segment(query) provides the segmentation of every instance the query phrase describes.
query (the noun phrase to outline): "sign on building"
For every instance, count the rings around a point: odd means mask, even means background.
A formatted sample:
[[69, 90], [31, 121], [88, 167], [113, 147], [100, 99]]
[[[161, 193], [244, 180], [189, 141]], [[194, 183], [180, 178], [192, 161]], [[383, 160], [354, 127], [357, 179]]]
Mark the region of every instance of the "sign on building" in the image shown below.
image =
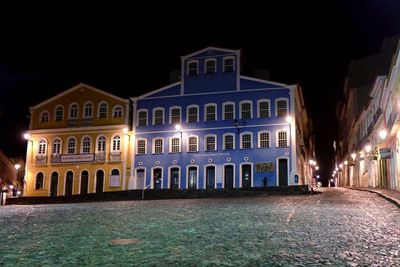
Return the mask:
[[69, 155], [67, 154], [65, 155], [61, 155], [61, 160], [59, 160], [63, 163], [76, 162], [87, 162], [94, 161], [94, 154], [73, 154]]
[[272, 172], [274, 171], [274, 167], [273, 162], [258, 162], [260, 163], [256, 163], [256, 172]]
[[391, 158], [391, 149], [389, 148], [381, 148], [380, 150], [379, 148], [380, 157], [383, 158]]

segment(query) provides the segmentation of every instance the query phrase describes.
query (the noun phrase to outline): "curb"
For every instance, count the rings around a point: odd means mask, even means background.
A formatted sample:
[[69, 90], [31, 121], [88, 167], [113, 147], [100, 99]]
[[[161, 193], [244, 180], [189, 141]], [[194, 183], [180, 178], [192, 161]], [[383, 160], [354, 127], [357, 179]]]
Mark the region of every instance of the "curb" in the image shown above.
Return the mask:
[[364, 191], [377, 194], [378, 195], [386, 200], [390, 202], [399, 208], [400, 208], [400, 201], [393, 198], [387, 196], [377, 191], [372, 190], [368, 189], [356, 188], [349, 187], [345, 187], [345, 188], [355, 190]]

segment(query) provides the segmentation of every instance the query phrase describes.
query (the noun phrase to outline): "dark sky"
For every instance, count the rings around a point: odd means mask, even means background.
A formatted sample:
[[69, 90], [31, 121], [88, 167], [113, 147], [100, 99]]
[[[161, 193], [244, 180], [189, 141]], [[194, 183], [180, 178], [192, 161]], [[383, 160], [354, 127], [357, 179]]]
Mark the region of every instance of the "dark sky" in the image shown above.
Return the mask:
[[302, 86], [309, 114], [314, 122], [314, 130], [317, 140], [317, 159], [320, 163], [323, 177], [327, 177], [331, 171], [332, 143], [337, 134], [335, 115], [336, 101], [341, 98], [344, 79], [350, 59], [355, 59], [378, 51], [384, 37], [400, 34], [400, 0], [364, 0], [282, 1], [277, 4], [267, 1], [263, 3], [247, 5], [232, 4], [218, 5], [214, 2], [193, 2], [178, 9], [156, 3], [149, 3], [144, 7], [124, 6], [105, 6], [46, 7], [46, 11], [37, 7], [24, 7], [25, 11], [2, 9], [0, 48], [0, 149], [11, 157], [24, 155], [26, 147], [21, 134], [29, 127], [29, 107], [38, 103], [80, 82], [84, 82], [122, 97], [135, 96], [168, 84], [168, 72], [180, 68], [180, 57], [208, 46], [214, 46], [232, 49], [242, 49], [245, 74], [250, 74], [253, 68], [262, 68], [270, 70], [271, 80], [290, 84], [298, 83]]

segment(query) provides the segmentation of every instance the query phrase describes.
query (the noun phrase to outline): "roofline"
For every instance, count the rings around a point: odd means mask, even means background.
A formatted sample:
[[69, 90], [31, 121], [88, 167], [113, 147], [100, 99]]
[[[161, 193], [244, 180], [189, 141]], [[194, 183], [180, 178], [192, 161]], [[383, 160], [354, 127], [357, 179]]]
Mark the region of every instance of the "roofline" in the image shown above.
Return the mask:
[[223, 52], [234, 53], [240, 53], [241, 50], [240, 49], [236, 50], [221, 48], [209, 46], [205, 48], [192, 53], [184, 56], [181, 56], [181, 59], [184, 59], [195, 56], [196, 55], [204, 52], [208, 50], [215, 50]]
[[266, 80], [255, 78], [247, 76], [240, 75], [240, 78], [243, 79], [250, 80], [252, 81], [264, 83], [276, 85], [286, 87], [293, 86], [291, 85], [280, 83], [274, 82]]
[[183, 82], [179, 81], [174, 83], [160, 88], [144, 94], [136, 97], [131, 97], [129, 98], [133, 101], [135, 100], [144, 98], [150, 95], [158, 93], [170, 88], [181, 84]]
[[76, 85], [42, 102], [36, 105], [29, 108], [31, 110], [32, 110], [36, 109], [53, 101], [69, 93], [82, 87], [85, 87], [92, 90], [102, 94], [104, 94], [108, 96], [118, 100], [127, 104], [129, 104], [129, 100], [127, 99], [121, 98], [105, 91], [103, 91], [92, 86], [88, 85], [84, 83], [80, 83]]

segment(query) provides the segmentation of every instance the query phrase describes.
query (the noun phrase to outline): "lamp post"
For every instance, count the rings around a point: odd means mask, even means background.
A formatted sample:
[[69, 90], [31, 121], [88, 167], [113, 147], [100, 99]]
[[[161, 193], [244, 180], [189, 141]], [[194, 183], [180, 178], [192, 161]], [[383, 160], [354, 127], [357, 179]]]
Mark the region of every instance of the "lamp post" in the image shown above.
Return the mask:
[[[22, 194], [24, 194], [26, 189], [26, 178], [28, 171], [27, 173], [28, 159], [28, 152], [30, 155], [29, 164], [32, 164], [33, 162], [33, 139], [32, 141], [31, 136], [29, 133], [25, 133], [23, 136], [24, 139], [28, 141], [27, 146], [27, 154], [25, 166], [25, 173], [22, 186]], [[29, 148], [29, 143], [31, 144], [31, 148]]]

